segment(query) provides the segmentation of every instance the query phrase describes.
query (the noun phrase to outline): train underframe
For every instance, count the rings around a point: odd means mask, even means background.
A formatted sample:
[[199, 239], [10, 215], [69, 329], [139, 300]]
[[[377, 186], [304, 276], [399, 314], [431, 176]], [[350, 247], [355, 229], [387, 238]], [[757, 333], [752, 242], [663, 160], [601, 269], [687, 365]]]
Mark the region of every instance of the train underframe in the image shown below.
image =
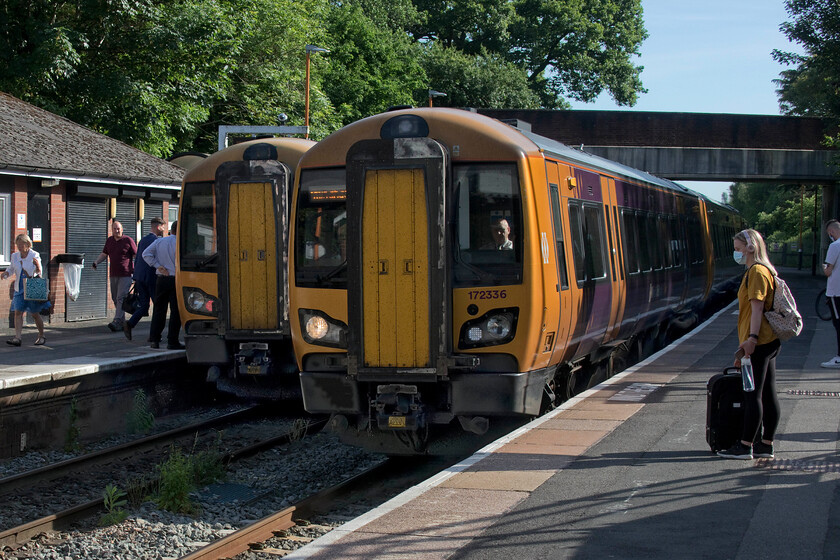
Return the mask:
[[218, 335], [214, 336], [185, 336], [188, 363], [192, 365], [207, 365], [206, 381], [215, 384], [218, 391], [236, 396], [241, 399], [263, 401], [301, 399], [301, 394], [297, 368], [290, 338], [274, 339], [245, 339], [227, 340]]

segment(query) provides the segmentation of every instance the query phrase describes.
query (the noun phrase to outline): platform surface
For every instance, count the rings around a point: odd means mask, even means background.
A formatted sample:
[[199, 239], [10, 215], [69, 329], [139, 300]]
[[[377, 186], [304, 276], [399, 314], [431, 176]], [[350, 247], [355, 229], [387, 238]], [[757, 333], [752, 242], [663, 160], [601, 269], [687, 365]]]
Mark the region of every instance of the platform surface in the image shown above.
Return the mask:
[[705, 441], [706, 381], [731, 363], [738, 342], [735, 334], [737, 307], [733, 304], [695, 331], [643, 362], [490, 445], [468, 459], [285, 557], [291, 559], [460, 559], [465, 560], [615, 558], [690, 558], [733, 559], [840, 558], [840, 370], [822, 369], [819, 364], [835, 355], [836, 339], [832, 324], [817, 319], [813, 302], [826, 281], [803, 271], [782, 269], [805, 320], [805, 332], [783, 345], [777, 363], [777, 385], [782, 411], [774, 459], [743, 461], [719, 458], [711, 453]]

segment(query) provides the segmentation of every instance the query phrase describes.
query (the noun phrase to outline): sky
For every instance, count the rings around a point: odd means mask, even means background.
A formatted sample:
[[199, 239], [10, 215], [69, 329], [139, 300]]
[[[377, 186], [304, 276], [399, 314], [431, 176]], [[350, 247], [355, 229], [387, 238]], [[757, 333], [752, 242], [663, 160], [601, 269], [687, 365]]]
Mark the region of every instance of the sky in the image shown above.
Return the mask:
[[[707, 0], [703, 2], [680, 0], [642, 0], [644, 25], [650, 36], [642, 43], [640, 56], [634, 63], [645, 67], [640, 77], [648, 93], [639, 95], [638, 102], [632, 108], [618, 107], [608, 94], [603, 95], [594, 103], [572, 103], [572, 109], [716, 113], [780, 115], [774, 81], [786, 67], [775, 62], [771, 55], [773, 49], [801, 52], [797, 45], [790, 43], [778, 28], [789, 18], [784, 8], [784, 0]], [[684, 181], [683, 184], [719, 201], [730, 183], [694, 182]]]

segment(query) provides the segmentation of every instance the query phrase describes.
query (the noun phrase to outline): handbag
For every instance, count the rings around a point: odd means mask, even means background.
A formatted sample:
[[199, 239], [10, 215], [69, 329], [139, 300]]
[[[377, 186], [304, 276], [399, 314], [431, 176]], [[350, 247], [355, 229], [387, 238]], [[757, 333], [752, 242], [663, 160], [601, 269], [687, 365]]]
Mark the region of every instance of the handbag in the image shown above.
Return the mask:
[[136, 283], [134, 283], [122, 302], [121, 307], [124, 312], [133, 315], [141, 307], [139, 295], [135, 291]]
[[24, 277], [24, 300], [31, 301], [47, 301], [49, 292], [46, 279], [41, 277]]

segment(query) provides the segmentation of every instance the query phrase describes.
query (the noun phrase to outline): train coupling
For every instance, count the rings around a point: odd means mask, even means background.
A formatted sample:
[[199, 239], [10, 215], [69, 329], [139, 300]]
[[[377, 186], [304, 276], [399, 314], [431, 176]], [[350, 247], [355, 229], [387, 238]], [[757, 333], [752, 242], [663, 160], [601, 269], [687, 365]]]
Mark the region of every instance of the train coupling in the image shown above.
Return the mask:
[[425, 425], [425, 416], [417, 387], [413, 385], [391, 384], [389, 385], [378, 385], [376, 398], [371, 401], [371, 409], [375, 412], [377, 427], [382, 430], [402, 430], [413, 431], [417, 430]]
[[245, 375], [267, 375], [271, 366], [271, 357], [267, 343], [249, 342], [239, 344], [239, 350], [234, 358], [237, 365], [237, 373]]

